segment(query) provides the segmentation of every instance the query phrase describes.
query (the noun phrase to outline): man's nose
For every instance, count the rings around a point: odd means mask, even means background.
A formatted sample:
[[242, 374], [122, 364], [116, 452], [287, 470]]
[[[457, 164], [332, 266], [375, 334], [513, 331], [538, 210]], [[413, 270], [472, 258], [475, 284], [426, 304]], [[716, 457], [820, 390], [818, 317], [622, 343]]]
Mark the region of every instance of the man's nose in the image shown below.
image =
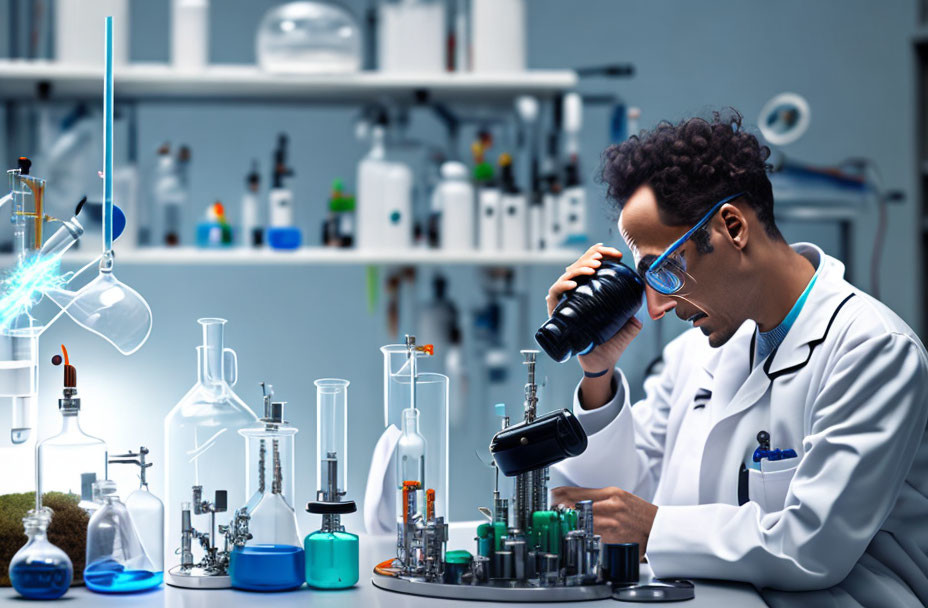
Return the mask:
[[675, 308], [677, 303], [674, 298], [661, 294], [649, 286], [646, 285], [645, 294], [648, 312], [652, 320], [657, 320], [663, 317], [666, 313]]

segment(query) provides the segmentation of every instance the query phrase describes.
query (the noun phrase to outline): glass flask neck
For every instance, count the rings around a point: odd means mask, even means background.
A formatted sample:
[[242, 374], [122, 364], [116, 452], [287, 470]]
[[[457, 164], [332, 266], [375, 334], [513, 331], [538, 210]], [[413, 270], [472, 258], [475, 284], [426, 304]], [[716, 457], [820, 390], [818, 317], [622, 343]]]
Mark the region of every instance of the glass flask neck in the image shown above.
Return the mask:
[[225, 320], [216, 318], [199, 319], [203, 332], [203, 345], [198, 348], [198, 378], [200, 383], [210, 385], [225, 383], [224, 354], [224, 330]]
[[62, 424], [61, 429], [62, 433], [79, 433], [83, 434], [79, 421], [79, 410], [61, 410]]
[[405, 434], [410, 433], [418, 433], [418, 423], [419, 413], [418, 409], [412, 408], [407, 408], [403, 410], [402, 427], [401, 431]]

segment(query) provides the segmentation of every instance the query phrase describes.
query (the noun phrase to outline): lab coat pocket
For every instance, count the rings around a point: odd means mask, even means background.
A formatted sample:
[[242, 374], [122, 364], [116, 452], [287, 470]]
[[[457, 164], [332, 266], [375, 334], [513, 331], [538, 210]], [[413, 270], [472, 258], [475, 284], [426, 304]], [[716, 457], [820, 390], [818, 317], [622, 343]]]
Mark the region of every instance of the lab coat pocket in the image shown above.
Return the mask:
[[763, 472], [750, 468], [748, 483], [749, 499], [759, 504], [764, 511], [768, 513], [779, 511], [783, 509], [789, 485], [798, 467], [798, 465], [786, 469], [767, 472]]

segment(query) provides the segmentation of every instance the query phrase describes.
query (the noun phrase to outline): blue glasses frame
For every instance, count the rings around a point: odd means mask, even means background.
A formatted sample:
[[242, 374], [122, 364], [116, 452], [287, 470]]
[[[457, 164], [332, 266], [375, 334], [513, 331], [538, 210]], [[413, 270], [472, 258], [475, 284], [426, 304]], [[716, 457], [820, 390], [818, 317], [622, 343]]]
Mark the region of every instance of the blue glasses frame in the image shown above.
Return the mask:
[[673, 243], [653, 262], [645, 273], [645, 279], [649, 286], [664, 295], [671, 295], [680, 291], [683, 285], [683, 279], [675, 274], [671, 269], [666, 270], [661, 268], [668, 263], [671, 256], [698, 230], [706, 224], [723, 205], [744, 195], [744, 191], [739, 193], [729, 196], [716, 203], [699, 222]]

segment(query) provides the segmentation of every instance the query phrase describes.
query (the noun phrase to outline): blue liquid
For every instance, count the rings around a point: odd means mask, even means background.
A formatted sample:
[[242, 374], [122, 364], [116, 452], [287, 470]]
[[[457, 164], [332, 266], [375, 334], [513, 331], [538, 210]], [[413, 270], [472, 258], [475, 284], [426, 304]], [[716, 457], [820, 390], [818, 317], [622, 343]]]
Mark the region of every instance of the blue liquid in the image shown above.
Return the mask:
[[111, 560], [96, 562], [86, 567], [84, 571], [84, 582], [88, 589], [100, 593], [133, 593], [148, 590], [159, 586], [163, 580], [163, 572], [153, 572], [145, 570], [126, 570], [123, 565]]
[[255, 591], [284, 591], [298, 588], [303, 585], [305, 574], [305, 556], [303, 548], [287, 545], [255, 545], [233, 549], [230, 559], [229, 574], [233, 588]]
[[48, 600], [60, 598], [68, 589], [72, 581], [72, 569], [70, 564], [50, 564], [39, 562], [28, 563], [24, 561], [14, 565], [10, 570], [10, 577], [12, 585], [19, 594], [28, 599]]

